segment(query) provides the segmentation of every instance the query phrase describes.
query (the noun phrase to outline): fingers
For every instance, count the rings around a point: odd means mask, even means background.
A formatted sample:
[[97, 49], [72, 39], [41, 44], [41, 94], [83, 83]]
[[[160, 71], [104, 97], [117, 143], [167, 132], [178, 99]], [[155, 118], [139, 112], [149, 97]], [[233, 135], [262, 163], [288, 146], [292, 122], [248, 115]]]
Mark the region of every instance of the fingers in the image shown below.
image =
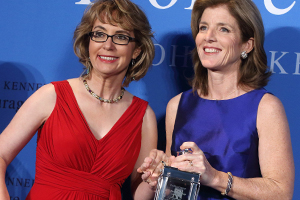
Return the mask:
[[184, 142], [180, 147], [181, 150], [186, 149], [190, 149], [194, 152], [192, 153], [195, 154], [203, 153], [199, 147], [198, 147], [196, 143], [192, 142]]
[[150, 151], [149, 156], [145, 158], [143, 163], [137, 170], [137, 172], [142, 173], [141, 177], [143, 181], [147, 183], [151, 188], [155, 190], [158, 182], [158, 179], [164, 167], [164, 165], [168, 165], [176, 158], [173, 156], [172, 155], [171, 159], [162, 151], [155, 149], [154, 149]]
[[152, 161], [151, 165], [154, 170], [159, 166], [157, 165], [161, 165], [161, 161], [165, 159], [164, 154], [165, 156], [165, 153], [161, 151], [157, 150], [154, 152], [153, 151], [151, 156], [154, 156], [152, 157], [153, 159], [153, 163]]
[[[155, 190], [157, 185], [158, 179], [160, 175], [163, 168], [164, 168], [164, 164], [165, 163], [167, 163], [169, 159], [163, 151], [156, 150], [152, 150], [147, 158], [144, 159], [144, 163], [138, 168], [138, 172], [141, 173], [143, 173], [141, 177], [144, 182], [148, 183], [148, 184], [151, 188]], [[165, 162], [163, 163], [162, 161], [164, 161]]]
[[193, 171], [195, 167], [196, 167], [195, 162], [194, 162], [191, 160], [185, 160], [183, 161], [177, 161], [172, 163], [171, 167], [174, 167], [179, 169], [183, 171]]
[[189, 154], [184, 154], [176, 157], [172, 162], [171, 168], [172, 167], [174, 167], [179, 169], [179, 170], [191, 172], [201, 173], [205, 172], [206, 167], [205, 166], [205, 157], [202, 151], [200, 150], [198, 154], [197, 153]]
[[152, 177], [150, 172], [147, 172], [143, 173], [141, 177], [142, 177], [143, 182], [147, 183], [153, 191], [154, 189], [155, 191], [158, 182], [158, 178], [156, 178]]
[[162, 161], [153, 172], [152, 177], [157, 177], [158, 178], [162, 172], [165, 166], [167, 166], [165, 162], [163, 161]]
[[140, 173], [147, 171], [153, 172], [159, 164], [163, 158], [164, 152], [160, 151], [156, 149], [152, 149], [154, 150], [151, 150], [149, 156], [145, 158], [143, 164], [139, 167], [137, 171]]
[[148, 180], [151, 174], [150, 172], [147, 172], [143, 173], [141, 177], [144, 182], [148, 182]]
[[[161, 172], [161, 171], [164, 167], [164, 163], [163, 165], [162, 161], [167, 164], [169, 163], [169, 159], [167, 155], [162, 151], [156, 149], [152, 149], [154, 150], [151, 150], [149, 156], [145, 158], [143, 163], [137, 170], [137, 172], [141, 173], [145, 173], [142, 176], [143, 180], [149, 180], [146, 182], [155, 182], [159, 176]], [[151, 177], [151, 181], [150, 179]]]
[[168, 160], [167, 166], [171, 166], [174, 161], [175, 161], [176, 157], [174, 156], [170, 156]]
[[147, 171], [151, 171], [155, 170], [152, 168], [154, 167], [150, 165], [153, 163], [153, 159], [149, 157], [146, 157], [144, 160], [143, 164], [137, 169], [138, 174], [139, 173], [142, 173]]

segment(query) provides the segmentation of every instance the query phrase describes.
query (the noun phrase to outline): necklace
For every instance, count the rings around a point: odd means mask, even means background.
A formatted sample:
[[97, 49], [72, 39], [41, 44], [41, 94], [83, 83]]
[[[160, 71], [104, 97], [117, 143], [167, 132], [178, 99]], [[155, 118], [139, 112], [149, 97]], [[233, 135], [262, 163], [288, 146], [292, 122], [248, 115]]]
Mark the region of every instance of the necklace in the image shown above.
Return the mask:
[[84, 78], [83, 82], [85, 86], [85, 87], [90, 94], [94, 97], [102, 102], [107, 103], [115, 103], [122, 99], [122, 98], [124, 94], [125, 89], [122, 86], [121, 89], [121, 95], [119, 96], [115, 99], [105, 99], [99, 96], [92, 91], [89, 87], [86, 80]]
[[221, 99], [219, 99], [211, 98], [214, 100], [218, 100], [216, 101], [220, 100], [224, 100], [225, 99], [238, 90], [239, 89], [236, 89], [234, 90], [230, 93], [226, 95], [226, 96]]

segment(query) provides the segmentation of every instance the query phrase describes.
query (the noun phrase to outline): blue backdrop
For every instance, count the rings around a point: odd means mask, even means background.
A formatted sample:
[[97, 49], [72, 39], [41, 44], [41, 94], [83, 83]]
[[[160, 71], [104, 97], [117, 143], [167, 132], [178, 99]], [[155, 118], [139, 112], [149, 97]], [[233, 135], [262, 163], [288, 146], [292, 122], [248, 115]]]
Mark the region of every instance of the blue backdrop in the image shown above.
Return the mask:
[[[21, 0], [17, 1], [4, 0], [0, 1], [0, 132], [2, 132], [24, 101], [41, 86], [52, 81], [62, 80], [79, 76], [83, 67], [73, 53], [72, 44], [73, 32], [80, 20], [89, 0]], [[133, 0], [146, 12], [155, 33], [156, 54], [151, 70], [141, 81], [132, 83], [127, 90], [133, 94], [148, 101], [156, 114], [159, 132], [159, 148], [164, 150], [165, 142], [165, 132], [164, 127], [165, 109], [168, 101], [177, 94], [189, 88], [186, 78], [192, 76], [192, 63], [190, 57], [190, 52], [194, 46], [190, 28], [190, 18], [193, 0]], [[300, 11], [300, 2], [289, 0], [254, 0], [262, 14], [266, 31], [266, 38], [265, 47], [270, 68], [273, 72], [270, 83], [266, 88], [281, 99], [285, 107], [290, 126], [296, 171], [294, 199], [300, 199], [300, 181], [299, 177], [300, 161], [300, 137], [299, 116], [300, 108], [299, 104], [300, 96], [299, 84], [300, 80], [300, 25], [298, 20]], [[34, 181], [36, 135], [7, 168], [6, 182], [12, 200], [24, 200]]]

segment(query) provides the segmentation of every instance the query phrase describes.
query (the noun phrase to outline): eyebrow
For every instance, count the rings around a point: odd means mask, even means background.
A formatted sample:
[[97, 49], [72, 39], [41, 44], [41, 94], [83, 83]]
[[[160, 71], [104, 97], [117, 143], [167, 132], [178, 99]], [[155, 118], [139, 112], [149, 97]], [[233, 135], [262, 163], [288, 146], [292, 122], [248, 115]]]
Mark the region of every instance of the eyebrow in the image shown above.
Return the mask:
[[[228, 26], [233, 29], [235, 28], [233, 27], [229, 24], [227, 23], [220, 22], [216, 24], [219, 26]], [[205, 22], [201, 22], [200, 20], [199, 26], [201, 24], [208, 25], [208, 23], [204, 21]]]
[[[130, 36], [129, 32], [125, 30], [118, 30], [114, 33], [117, 34], [125, 34]], [[98, 25], [99, 26], [96, 26], [92, 29], [94, 30], [98, 28], [104, 31], [107, 31], [107, 29], [102, 26]]]

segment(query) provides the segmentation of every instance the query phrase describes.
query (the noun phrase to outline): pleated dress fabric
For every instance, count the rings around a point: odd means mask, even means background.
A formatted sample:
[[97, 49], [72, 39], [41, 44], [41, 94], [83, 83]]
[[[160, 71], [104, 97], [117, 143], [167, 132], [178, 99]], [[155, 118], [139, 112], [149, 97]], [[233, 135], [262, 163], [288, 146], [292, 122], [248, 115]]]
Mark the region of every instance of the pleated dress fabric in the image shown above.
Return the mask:
[[57, 96], [55, 108], [52, 113], [38, 133], [36, 157], [36, 169], [35, 182], [26, 200], [114, 200], [121, 200], [121, 194], [120, 189], [126, 178], [131, 174], [140, 151], [141, 143], [141, 130], [143, 119], [148, 103], [140, 98], [134, 96], [131, 104], [107, 134], [98, 141], [91, 131], [78, 105], [71, 87], [67, 81], [60, 81], [58, 82], [53, 82]]

